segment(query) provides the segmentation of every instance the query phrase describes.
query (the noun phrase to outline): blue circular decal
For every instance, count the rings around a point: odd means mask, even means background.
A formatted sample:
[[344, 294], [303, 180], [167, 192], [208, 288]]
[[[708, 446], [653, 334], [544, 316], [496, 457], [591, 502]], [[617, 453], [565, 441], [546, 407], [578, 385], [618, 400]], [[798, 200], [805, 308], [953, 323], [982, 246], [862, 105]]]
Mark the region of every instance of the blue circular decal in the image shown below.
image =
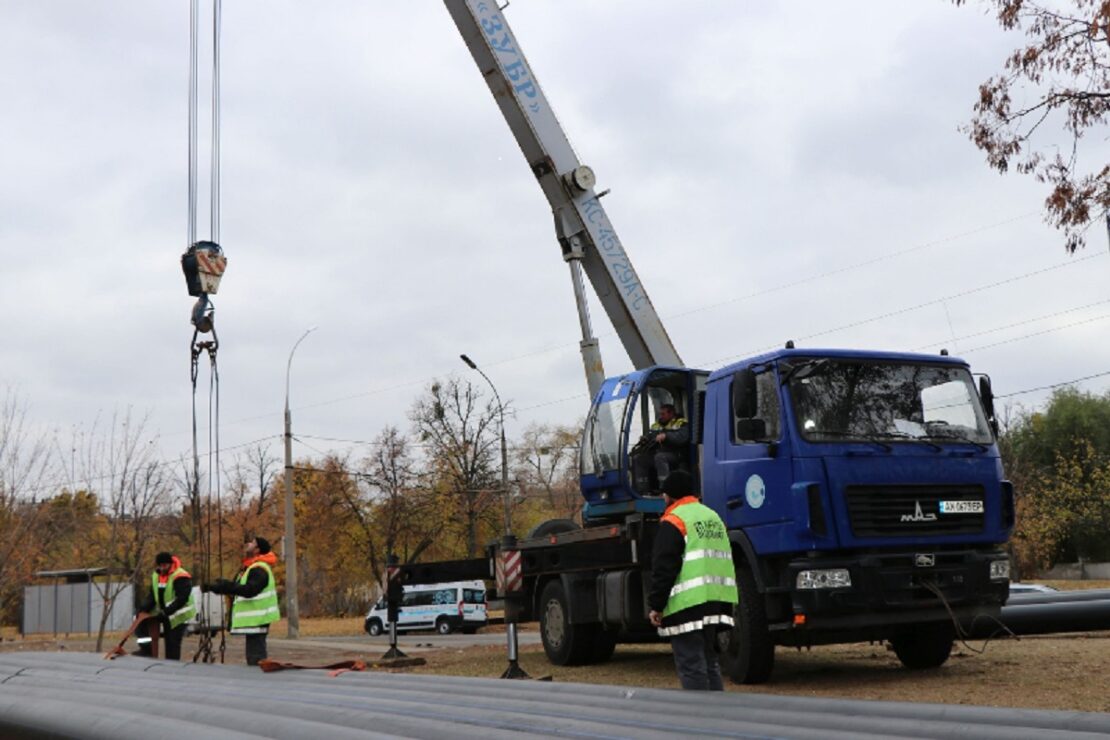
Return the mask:
[[750, 507], [754, 509], [758, 509], [763, 505], [766, 495], [765, 485], [763, 479], [757, 474], [753, 474], [748, 478], [745, 489], [745, 498]]

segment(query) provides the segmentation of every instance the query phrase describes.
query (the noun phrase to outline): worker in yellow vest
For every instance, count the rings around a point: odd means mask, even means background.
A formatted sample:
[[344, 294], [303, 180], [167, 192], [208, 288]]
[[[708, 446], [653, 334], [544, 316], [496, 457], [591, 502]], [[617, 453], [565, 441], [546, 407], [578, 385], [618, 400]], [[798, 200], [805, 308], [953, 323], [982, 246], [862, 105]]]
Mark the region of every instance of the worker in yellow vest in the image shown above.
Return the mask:
[[686, 419], [679, 415], [674, 405], [670, 403], [659, 406], [658, 418], [630, 451], [633, 473], [633, 484], [641, 494], [652, 494], [661, 489], [662, 485], [673, 470], [683, 469], [688, 466], [690, 455], [690, 430]]
[[181, 646], [188, 621], [196, 615], [195, 602], [192, 593], [191, 575], [181, 566], [180, 559], [168, 552], [159, 552], [155, 558], [155, 568], [151, 580], [151, 592], [147, 598], [140, 606], [139, 611], [147, 613], [160, 620], [165, 642], [165, 658], [169, 660], [180, 660]]
[[230, 619], [230, 633], [245, 635], [246, 661], [248, 665], [256, 665], [267, 656], [266, 639], [270, 625], [280, 619], [278, 598], [273, 568], [276, 564], [276, 558], [268, 541], [261, 537], [255, 537], [245, 542], [242, 568], [233, 580], [219, 579], [211, 584], [206, 584], [204, 588], [215, 593], [233, 595]]
[[654, 541], [649, 598], [649, 619], [660, 635], [670, 639], [680, 683], [684, 689], [724, 690], [717, 654], [717, 635], [720, 630], [732, 628], [738, 595], [730, 543], [725, 525], [716, 512], [701, 503], [690, 474], [682, 470], [673, 470], [662, 485], [666, 507]]

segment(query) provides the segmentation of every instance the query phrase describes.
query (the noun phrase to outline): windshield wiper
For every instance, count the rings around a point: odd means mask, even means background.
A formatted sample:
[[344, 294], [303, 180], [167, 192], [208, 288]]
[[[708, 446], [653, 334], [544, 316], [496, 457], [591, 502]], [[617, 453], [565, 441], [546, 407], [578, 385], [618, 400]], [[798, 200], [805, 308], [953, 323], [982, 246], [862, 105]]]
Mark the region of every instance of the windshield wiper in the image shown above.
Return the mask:
[[822, 358], [820, 359], [813, 359], [790, 365], [790, 366], [782, 376], [780, 385], [784, 385], [796, 376], [800, 379], [814, 375], [820, 368], [828, 363], [828, 358]]
[[873, 436], [881, 438], [886, 438], [904, 440], [912, 442], [919, 442], [928, 446], [938, 452], [943, 451], [941, 446], [931, 441], [927, 437], [921, 436], [917, 436], [903, 432], [894, 431], [896, 432], [887, 432], [877, 433]]
[[987, 445], [972, 439], [964, 435], [957, 433], [932, 433], [928, 435], [930, 438], [947, 441], [972, 445], [984, 452], [990, 448]]
[[849, 441], [856, 441], [869, 443], [877, 446], [887, 452], [892, 452], [894, 447], [878, 438], [874, 435], [862, 435], [836, 430], [811, 429], [803, 430], [806, 435], [810, 434], [823, 435], [843, 438]]

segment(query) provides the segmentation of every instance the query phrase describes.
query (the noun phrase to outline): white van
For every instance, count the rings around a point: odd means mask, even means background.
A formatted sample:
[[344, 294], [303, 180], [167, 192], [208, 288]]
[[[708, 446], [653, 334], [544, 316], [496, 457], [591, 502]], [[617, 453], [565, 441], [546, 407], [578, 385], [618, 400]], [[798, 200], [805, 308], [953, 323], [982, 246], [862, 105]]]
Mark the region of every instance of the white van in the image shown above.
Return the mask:
[[[471, 633], [488, 624], [486, 589], [482, 580], [405, 586], [397, 626], [398, 631], [408, 630], [433, 629], [440, 634], [447, 635], [460, 628], [464, 633]], [[389, 629], [386, 600], [384, 594], [371, 608], [365, 619], [365, 631], [372, 636], [381, 634]]]

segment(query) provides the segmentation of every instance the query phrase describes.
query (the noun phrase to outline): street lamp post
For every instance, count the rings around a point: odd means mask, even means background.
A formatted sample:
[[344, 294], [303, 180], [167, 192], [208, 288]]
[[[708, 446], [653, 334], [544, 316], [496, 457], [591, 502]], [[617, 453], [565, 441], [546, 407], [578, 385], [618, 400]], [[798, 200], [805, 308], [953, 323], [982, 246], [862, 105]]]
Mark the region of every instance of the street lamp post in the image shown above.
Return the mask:
[[465, 354], [461, 354], [460, 358], [472, 369], [476, 370], [486, 381], [493, 392], [498, 404], [500, 427], [501, 473], [501, 484], [504, 508], [505, 530], [506, 535], [512, 535], [511, 512], [508, 481], [507, 452], [504, 418], [504, 407], [495, 386], [486, 374]]
[[519, 666], [518, 639], [518, 623], [521, 610], [522, 593], [518, 590], [511, 590], [508, 563], [500, 558], [505, 558], [518, 550], [516, 539], [512, 532], [510, 497], [508, 484], [507, 451], [504, 420], [504, 406], [494, 385], [487, 375], [465, 354], [461, 354], [459, 358], [471, 368], [479, 372], [489, 385], [497, 401], [500, 421], [501, 469], [501, 483], [504, 503], [505, 531], [498, 555], [500, 564], [499, 569], [505, 570], [504, 581], [499, 578], [498, 588], [505, 601], [504, 611], [508, 653], [508, 667], [501, 677], [509, 679], [529, 678], [528, 674]]
[[289, 401], [289, 390], [291, 365], [294, 354], [300, 343], [318, 327], [314, 326], [306, 330], [292, 347], [288, 358], [285, 388], [284, 421], [284, 452], [285, 460], [284, 477], [285, 499], [285, 541], [287, 637], [294, 640], [299, 637], [299, 612], [297, 596], [297, 567], [295, 537], [291, 416]]

